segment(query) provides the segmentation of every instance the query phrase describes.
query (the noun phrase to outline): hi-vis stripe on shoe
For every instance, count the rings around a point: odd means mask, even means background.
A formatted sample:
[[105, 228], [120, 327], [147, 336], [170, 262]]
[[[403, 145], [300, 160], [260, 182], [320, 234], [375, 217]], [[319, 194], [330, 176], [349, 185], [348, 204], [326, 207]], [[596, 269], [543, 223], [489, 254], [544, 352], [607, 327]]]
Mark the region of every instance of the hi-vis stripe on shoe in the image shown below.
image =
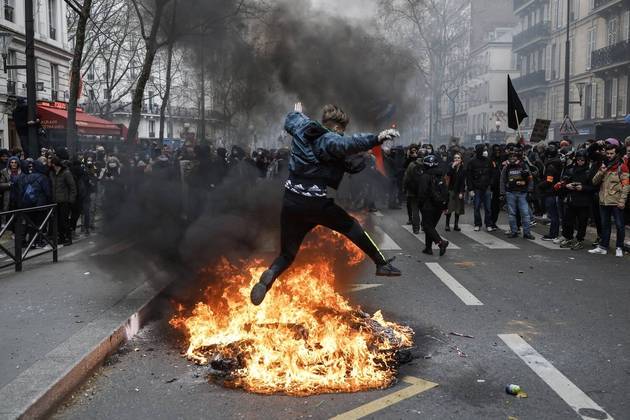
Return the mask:
[[[423, 244], [425, 244], [425, 240], [423, 231], [416, 235], [413, 233], [413, 229], [412, 226], [407, 225], [403, 225], [402, 227], [415, 237], [415, 238]], [[448, 250], [456, 250], [461, 249], [460, 247], [455, 244], [448, 238], [446, 238], [449, 242]], [[435, 244], [433, 244], [433, 248], [436, 249], [439, 247]]]
[[605, 410], [596, 403], [550, 363], [523, 339], [517, 334], [500, 334], [498, 335], [513, 352], [528, 366], [561, 398], [583, 419], [614, 419]]
[[379, 227], [376, 225], [374, 229], [377, 236], [378, 235], [381, 239], [378, 248], [385, 251], [397, 251], [402, 249], [392, 238]]
[[513, 244], [506, 241], [502, 240], [495, 236], [482, 230], [478, 231], [474, 231], [474, 226], [465, 224], [461, 225], [460, 223], [461, 233], [486, 247], [490, 249], [520, 249], [519, 247]]
[[[553, 244], [553, 242], [549, 241], [543, 241], [542, 239], [543, 235], [541, 235], [531, 230], [531, 234], [537, 239], [534, 241], [530, 241], [538, 245], [548, 249], [557, 250], [571, 250], [568, 248], [560, 248], [559, 245]], [[509, 225], [500, 225], [499, 228], [501, 230], [509, 231], [510, 229]]]

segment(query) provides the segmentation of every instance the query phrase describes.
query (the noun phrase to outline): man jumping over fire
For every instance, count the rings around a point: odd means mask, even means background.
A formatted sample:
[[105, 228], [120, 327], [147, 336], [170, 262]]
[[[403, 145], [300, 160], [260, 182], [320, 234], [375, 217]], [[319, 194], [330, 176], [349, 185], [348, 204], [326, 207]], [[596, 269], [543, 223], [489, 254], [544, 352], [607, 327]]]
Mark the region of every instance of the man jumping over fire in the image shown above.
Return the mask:
[[371, 134], [356, 134], [350, 137], [343, 135], [350, 120], [343, 110], [334, 105], [326, 105], [323, 110], [322, 124], [310, 119], [302, 113], [302, 105], [297, 103], [294, 111], [286, 117], [285, 129], [292, 137], [292, 149], [289, 164], [289, 178], [286, 182], [281, 215], [281, 252], [270, 267], [262, 275], [259, 281], [251, 290], [251, 300], [254, 305], [260, 305], [274, 282], [293, 262], [306, 234], [318, 225], [322, 225], [342, 234], [348, 238], [372, 259], [376, 265], [376, 276], [400, 276], [402, 272], [391, 264], [394, 258], [387, 260], [369, 236], [361, 227], [357, 220], [336, 204], [332, 198], [327, 198], [327, 186], [337, 190], [345, 172], [356, 173], [365, 167], [349, 157], [367, 151], [399, 136], [398, 131], [392, 129], [386, 130], [377, 135]]

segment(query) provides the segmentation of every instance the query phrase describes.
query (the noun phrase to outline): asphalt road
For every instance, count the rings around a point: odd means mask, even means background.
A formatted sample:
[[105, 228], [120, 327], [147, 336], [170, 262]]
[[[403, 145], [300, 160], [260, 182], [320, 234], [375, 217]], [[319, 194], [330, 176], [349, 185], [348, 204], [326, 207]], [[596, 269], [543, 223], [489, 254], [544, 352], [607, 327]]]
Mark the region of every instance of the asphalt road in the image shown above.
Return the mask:
[[[53, 416], [58, 419], [90, 419], [313, 418], [330, 418], [367, 405], [375, 411], [366, 418], [392, 419], [411, 418], [436, 419], [523, 419], [630, 418], [630, 399], [626, 388], [630, 377], [630, 306], [630, 257], [594, 256], [586, 252], [552, 249], [521, 239], [507, 240], [501, 232], [486, 234], [452, 232], [445, 235], [459, 247], [443, 257], [422, 255], [422, 243], [402, 226], [406, 218], [400, 210], [373, 217], [377, 225], [389, 236], [382, 240], [405, 274], [398, 279], [375, 278], [368, 263], [364, 274], [356, 283], [382, 285], [349, 293], [350, 298], [369, 312], [382, 309], [386, 318], [409, 324], [416, 332], [415, 360], [401, 367], [400, 378], [419, 378], [439, 385], [426, 391], [404, 380], [388, 390], [298, 398], [282, 396], [260, 396], [221, 387], [206, 380], [204, 369], [192, 365], [179, 355], [181, 348], [164, 321], [158, 320], [148, 325], [85, 384]], [[509, 383], [519, 384], [527, 393], [529, 398], [519, 398], [506, 394], [504, 387]], [[471, 335], [475, 338], [456, 337], [451, 331]], [[458, 347], [467, 357], [453, 350]]]

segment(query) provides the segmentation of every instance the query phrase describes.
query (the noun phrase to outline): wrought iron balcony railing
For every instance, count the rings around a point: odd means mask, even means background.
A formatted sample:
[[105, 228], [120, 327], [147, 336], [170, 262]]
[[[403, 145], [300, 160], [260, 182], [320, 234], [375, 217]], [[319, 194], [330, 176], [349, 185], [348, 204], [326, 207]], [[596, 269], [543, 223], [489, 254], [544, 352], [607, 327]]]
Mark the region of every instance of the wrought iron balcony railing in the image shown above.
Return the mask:
[[543, 41], [549, 37], [551, 32], [551, 21], [542, 21], [537, 24], [531, 27], [526, 30], [515, 35], [513, 39], [513, 50], [516, 51], [523, 48], [525, 46], [539, 40]]
[[538, 86], [542, 86], [546, 84], [545, 75], [545, 70], [538, 70], [540, 71], [533, 72], [520, 77], [513, 80], [513, 85], [516, 90], [526, 89]]
[[591, 69], [595, 71], [603, 68], [612, 66], [630, 61], [630, 41], [626, 40], [601, 49], [596, 50], [592, 52], [591, 61]]

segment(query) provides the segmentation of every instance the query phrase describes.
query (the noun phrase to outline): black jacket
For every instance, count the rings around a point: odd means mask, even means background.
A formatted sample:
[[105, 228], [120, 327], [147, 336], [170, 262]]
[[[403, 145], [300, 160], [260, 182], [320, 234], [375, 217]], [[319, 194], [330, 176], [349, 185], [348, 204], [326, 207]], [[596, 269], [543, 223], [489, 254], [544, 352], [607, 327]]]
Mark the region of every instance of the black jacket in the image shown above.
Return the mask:
[[571, 205], [577, 207], [591, 207], [593, 202], [593, 193], [599, 190], [593, 185], [592, 180], [595, 173], [590, 168], [588, 164], [581, 167], [575, 166], [570, 167], [565, 173], [565, 178], [564, 183], [565, 187], [570, 183], [580, 183], [582, 186], [582, 191], [570, 190], [566, 189], [566, 202]]
[[538, 185], [538, 190], [542, 196], [552, 196], [556, 194], [553, 188], [556, 183], [560, 182], [561, 178], [562, 170], [562, 164], [560, 160], [556, 158], [546, 161], [544, 173], [541, 180]]
[[448, 170], [447, 174], [448, 182], [448, 187], [449, 191], [455, 191], [459, 193], [465, 193], [466, 177], [466, 171], [463, 165], [460, 165], [456, 170], [451, 166]]
[[419, 202], [422, 203], [422, 209], [425, 210], [433, 209], [437, 209], [439, 207], [433, 202], [432, 195], [432, 181], [434, 177], [443, 177], [443, 169], [439, 167], [434, 168], [426, 169], [422, 174], [419, 179], [418, 184], [418, 192], [417, 194]]
[[485, 157], [476, 157], [470, 161], [466, 169], [467, 177], [467, 183], [469, 190], [487, 190], [492, 183], [493, 171], [493, 166], [491, 160]]

